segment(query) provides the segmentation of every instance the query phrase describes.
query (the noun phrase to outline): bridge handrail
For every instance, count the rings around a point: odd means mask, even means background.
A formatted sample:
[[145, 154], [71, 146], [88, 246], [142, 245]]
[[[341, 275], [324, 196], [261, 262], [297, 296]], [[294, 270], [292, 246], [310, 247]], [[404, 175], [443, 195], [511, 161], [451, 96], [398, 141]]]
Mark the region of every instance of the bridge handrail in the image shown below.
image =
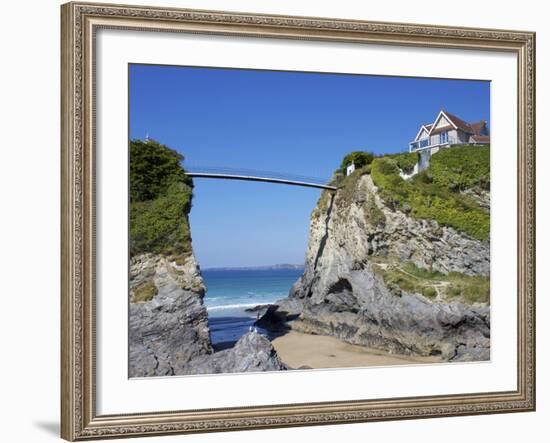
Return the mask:
[[316, 183], [325, 185], [329, 183], [330, 180], [324, 179], [317, 177], [306, 176], [294, 174], [281, 173], [270, 171], [263, 171], [240, 168], [218, 167], [205, 167], [193, 165], [184, 166], [184, 171], [191, 173], [201, 173], [224, 174], [241, 175], [261, 177], [285, 180], [289, 180]]

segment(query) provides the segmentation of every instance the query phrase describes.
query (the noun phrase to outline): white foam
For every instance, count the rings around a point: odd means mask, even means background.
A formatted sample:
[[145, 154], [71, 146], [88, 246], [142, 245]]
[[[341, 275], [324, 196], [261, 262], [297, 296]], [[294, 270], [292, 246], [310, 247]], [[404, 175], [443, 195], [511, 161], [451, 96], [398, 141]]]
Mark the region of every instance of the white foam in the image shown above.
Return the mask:
[[224, 310], [232, 309], [247, 308], [255, 307], [259, 305], [268, 304], [272, 302], [258, 302], [258, 303], [236, 304], [232, 304], [216, 306], [207, 307], [208, 312], [209, 311]]

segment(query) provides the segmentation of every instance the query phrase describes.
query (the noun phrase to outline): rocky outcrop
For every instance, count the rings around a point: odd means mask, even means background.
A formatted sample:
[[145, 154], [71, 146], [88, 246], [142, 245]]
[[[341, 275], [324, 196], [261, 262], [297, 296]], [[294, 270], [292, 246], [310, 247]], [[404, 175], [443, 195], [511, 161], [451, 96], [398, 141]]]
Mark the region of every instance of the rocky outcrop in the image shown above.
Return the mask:
[[482, 207], [488, 210], [490, 209], [490, 194], [489, 190], [484, 189], [480, 187], [475, 187], [473, 188], [467, 189], [461, 192], [461, 193], [470, 197], [475, 201]]
[[304, 304], [302, 300], [298, 298], [293, 297], [291, 298], [287, 298], [277, 301], [275, 304], [269, 305], [262, 315], [254, 324], [271, 332], [278, 333], [284, 332], [289, 329], [288, 323], [299, 318], [304, 308]]
[[[186, 369], [190, 361], [194, 358], [212, 353], [207, 313], [202, 301], [205, 292], [205, 288], [194, 257], [190, 255], [181, 266], [163, 256], [150, 254], [143, 254], [132, 259], [130, 269], [129, 342], [129, 373], [133, 377], [186, 374]], [[139, 289], [152, 284], [157, 289], [149, 301], [133, 302]]]
[[186, 373], [191, 374], [204, 374], [227, 373], [273, 371], [286, 370], [287, 368], [280, 360], [270, 341], [265, 337], [257, 332], [251, 331], [242, 336], [232, 348], [217, 352], [212, 355], [199, 357], [193, 360], [188, 367]]
[[203, 302], [205, 287], [197, 264], [193, 255], [189, 255], [181, 264], [161, 255], [143, 254], [132, 258], [130, 270], [129, 339], [129, 377], [166, 376], [177, 375], [267, 371], [287, 369], [279, 360], [269, 340], [256, 332], [250, 332], [242, 337], [233, 348], [214, 353], [211, 343], [207, 312]]
[[291, 290], [289, 298], [270, 308], [258, 323], [264, 327], [287, 327], [309, 333], [332, 335], [351, 343], [407, 354], [426, 355], [440, 355], [447, 360], [485, 360], [489, 358], [490, 340], [490, 314], [488, 306], [435, 302], [419, 294], [402, 292], [397, 295], [390, 290], [379, 273], [375, 272], [374, 264], [385, 260], [414, 263], [417, 267], [447, 274], [453, 272], [469, 275], [489, 276], [489, 243], [483, 243], [451, 228], [438, 225], [435, 221], [413, 219], [407, 213], [389, 208], [382, 201], [370, 175], [362, 175], [345, 188], [331, 194], [325, 193], [313, 214], [304, 274]]

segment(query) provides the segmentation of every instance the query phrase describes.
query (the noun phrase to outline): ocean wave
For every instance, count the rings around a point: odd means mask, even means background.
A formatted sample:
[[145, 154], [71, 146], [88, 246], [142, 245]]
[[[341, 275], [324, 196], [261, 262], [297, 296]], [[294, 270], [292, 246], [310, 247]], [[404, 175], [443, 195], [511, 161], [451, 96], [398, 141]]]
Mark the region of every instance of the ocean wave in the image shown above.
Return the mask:
[[209, 311], [225, 310], [232, 309], [249, 308], [265, 304], [273, 303], [274, 302], [269, 302], [265, 301], [267, 302], [249, 303], [237, 304], [233, 304], [214, 306], [206, 306], [206, 309]]
[[280, 291], [247, 291], [246, 293], [228, 294], [206, 294], [205, 301], [223, 300], [234, 299], [249, 299], [253, 297], [264, 298], [269, 297], [273, 298], [279, 297], [279, 298], [288, 296], [288, 292]]
[[264, 296], [273, 296], [273, 295], [277, 296], [284, 295], [288, 293], [288, 291], [247, 291], [246, 293], [247, 295]]

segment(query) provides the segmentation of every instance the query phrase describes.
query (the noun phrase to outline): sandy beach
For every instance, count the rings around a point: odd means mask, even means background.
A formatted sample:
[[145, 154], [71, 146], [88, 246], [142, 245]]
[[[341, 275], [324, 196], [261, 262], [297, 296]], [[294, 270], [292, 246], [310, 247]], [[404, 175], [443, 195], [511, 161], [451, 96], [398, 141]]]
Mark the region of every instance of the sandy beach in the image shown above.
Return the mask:
[[441, 362], [439, 357], [415, 357], [393, 354], [356, 345], [349, 344], [334, 337], [307, 334], [291, 331], [286, 334], [273, 340], [273, 345], [282, 361], [292, 368], [306, 367], [315, 369], [322, 368], [334, 368], [357, 367], [434, 363]]

